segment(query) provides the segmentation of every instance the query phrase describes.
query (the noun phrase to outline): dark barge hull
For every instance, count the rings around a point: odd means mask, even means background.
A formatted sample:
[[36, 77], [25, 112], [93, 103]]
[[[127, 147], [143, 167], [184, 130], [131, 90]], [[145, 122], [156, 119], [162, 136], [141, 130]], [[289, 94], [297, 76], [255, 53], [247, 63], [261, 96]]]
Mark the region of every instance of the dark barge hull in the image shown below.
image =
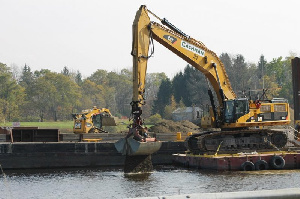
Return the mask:
[[[116, 166], [124, 166], [125, 157], [116, 151], [114, 146], [114, 142], [105, 143], [103, 142], [50, 142], [46, 143], [40, 142], [17, 142], [13, 143], [3, 142], [0, 145], [0, 164], [3, 169], [29, 169], [52, 168], [84, 167]], [[172, 154], [175, 153], [184, 153], [185, 149], [183, 142], [169, 141], [164, 141], [159, 151], [152, 155], [152, 161], [154, 165], [161, 164], [172, 164], [173, 159]]]

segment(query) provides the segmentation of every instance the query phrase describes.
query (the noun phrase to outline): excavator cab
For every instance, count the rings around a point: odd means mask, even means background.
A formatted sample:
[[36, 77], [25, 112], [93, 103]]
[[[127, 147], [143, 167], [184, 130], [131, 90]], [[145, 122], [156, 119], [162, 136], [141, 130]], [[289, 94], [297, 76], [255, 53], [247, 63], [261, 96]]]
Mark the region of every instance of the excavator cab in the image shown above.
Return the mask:
[[103, 126], [116, 126], [116, 124], [114, 118], [109, 116], [102, 113], [100, 114], [94, 114], [92, 117], [92, 121], [94, 128], [99, 130], [102, 129]]
[[248, 99], [244, 98], [235, 100], [230, 100], [224, 101], [224, 122], [227, 123], [233, 123], [237, 121], [237, 119], [243, 116], [248, 113], [249, 113], [249, 103]]
[[100, 129], [102, 126], [101, 115], [100, 114], [96, 114], [92, 116], [92, 122], [94, 126], [94, 127]]

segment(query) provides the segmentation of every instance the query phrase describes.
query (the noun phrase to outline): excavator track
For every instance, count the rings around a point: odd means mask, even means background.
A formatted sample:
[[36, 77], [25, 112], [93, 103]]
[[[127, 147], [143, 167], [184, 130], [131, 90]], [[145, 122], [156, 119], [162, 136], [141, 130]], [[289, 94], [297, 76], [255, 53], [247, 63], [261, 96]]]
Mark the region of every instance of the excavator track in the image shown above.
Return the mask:
[[193, 135], [187, 138], [185, 143], [187, 148], [194, 154], [209, 153], [209, 152], [214, 153], [230, 153], [245, 152], [262, 151], [260, 150], [266, 151], [279, 150], [285, 147], [287, 143], [287, 134], [283, 131], [264, 129], [248, 129], [250, 130], [228, 131], [209, 131]]

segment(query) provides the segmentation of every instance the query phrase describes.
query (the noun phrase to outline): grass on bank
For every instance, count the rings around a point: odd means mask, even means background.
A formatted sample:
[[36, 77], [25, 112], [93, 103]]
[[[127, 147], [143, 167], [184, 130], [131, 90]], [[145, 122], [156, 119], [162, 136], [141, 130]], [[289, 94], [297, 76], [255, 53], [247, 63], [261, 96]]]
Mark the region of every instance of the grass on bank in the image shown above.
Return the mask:
[[[58, 122], [18, 122], [20, 123], [20, 127], [37, 127], [41, 129], [59, 129], [61, 133], [73, 133], [73, 129], [74, 121], [60, 121]], [[130, 122], [129, 123], [128, 119], [118, 119], [117, 117], [116, 122], [117, 126], [114, 126], [104, 127], [104, 131], [105, 130], [111, 133], [115, 133], [128, 131], [127, 128]], [[0, 126], [3, 127], [11, 127], [13, 126], [13, 122], [7, 122], [5, 123], [0, 123]]]

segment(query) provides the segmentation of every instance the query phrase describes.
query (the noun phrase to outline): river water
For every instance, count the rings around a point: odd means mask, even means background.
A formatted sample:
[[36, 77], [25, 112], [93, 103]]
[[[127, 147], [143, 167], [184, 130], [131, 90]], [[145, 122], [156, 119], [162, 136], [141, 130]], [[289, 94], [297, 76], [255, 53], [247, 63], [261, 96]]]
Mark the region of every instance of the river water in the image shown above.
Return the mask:
[[140, 175], [125, 175], [122, 169], [118, 168], [84, 169], [52, 170], [34, 170], [8, 171], [0, 172], [0, 198], [6, 199], [31, 198], [68, 198], [73, 199], [80, 198], [127, 198], [144, 197], [181, 194], [226, 192], [239, 191], [276, 189], [289, 188], [300, 188], [300, 170], [263, 171], [241, 172], [243, 171], [225, 172], [195, 170], [191, 170], [178, 167], [168, 166], [157, 166], [153, 173]]

